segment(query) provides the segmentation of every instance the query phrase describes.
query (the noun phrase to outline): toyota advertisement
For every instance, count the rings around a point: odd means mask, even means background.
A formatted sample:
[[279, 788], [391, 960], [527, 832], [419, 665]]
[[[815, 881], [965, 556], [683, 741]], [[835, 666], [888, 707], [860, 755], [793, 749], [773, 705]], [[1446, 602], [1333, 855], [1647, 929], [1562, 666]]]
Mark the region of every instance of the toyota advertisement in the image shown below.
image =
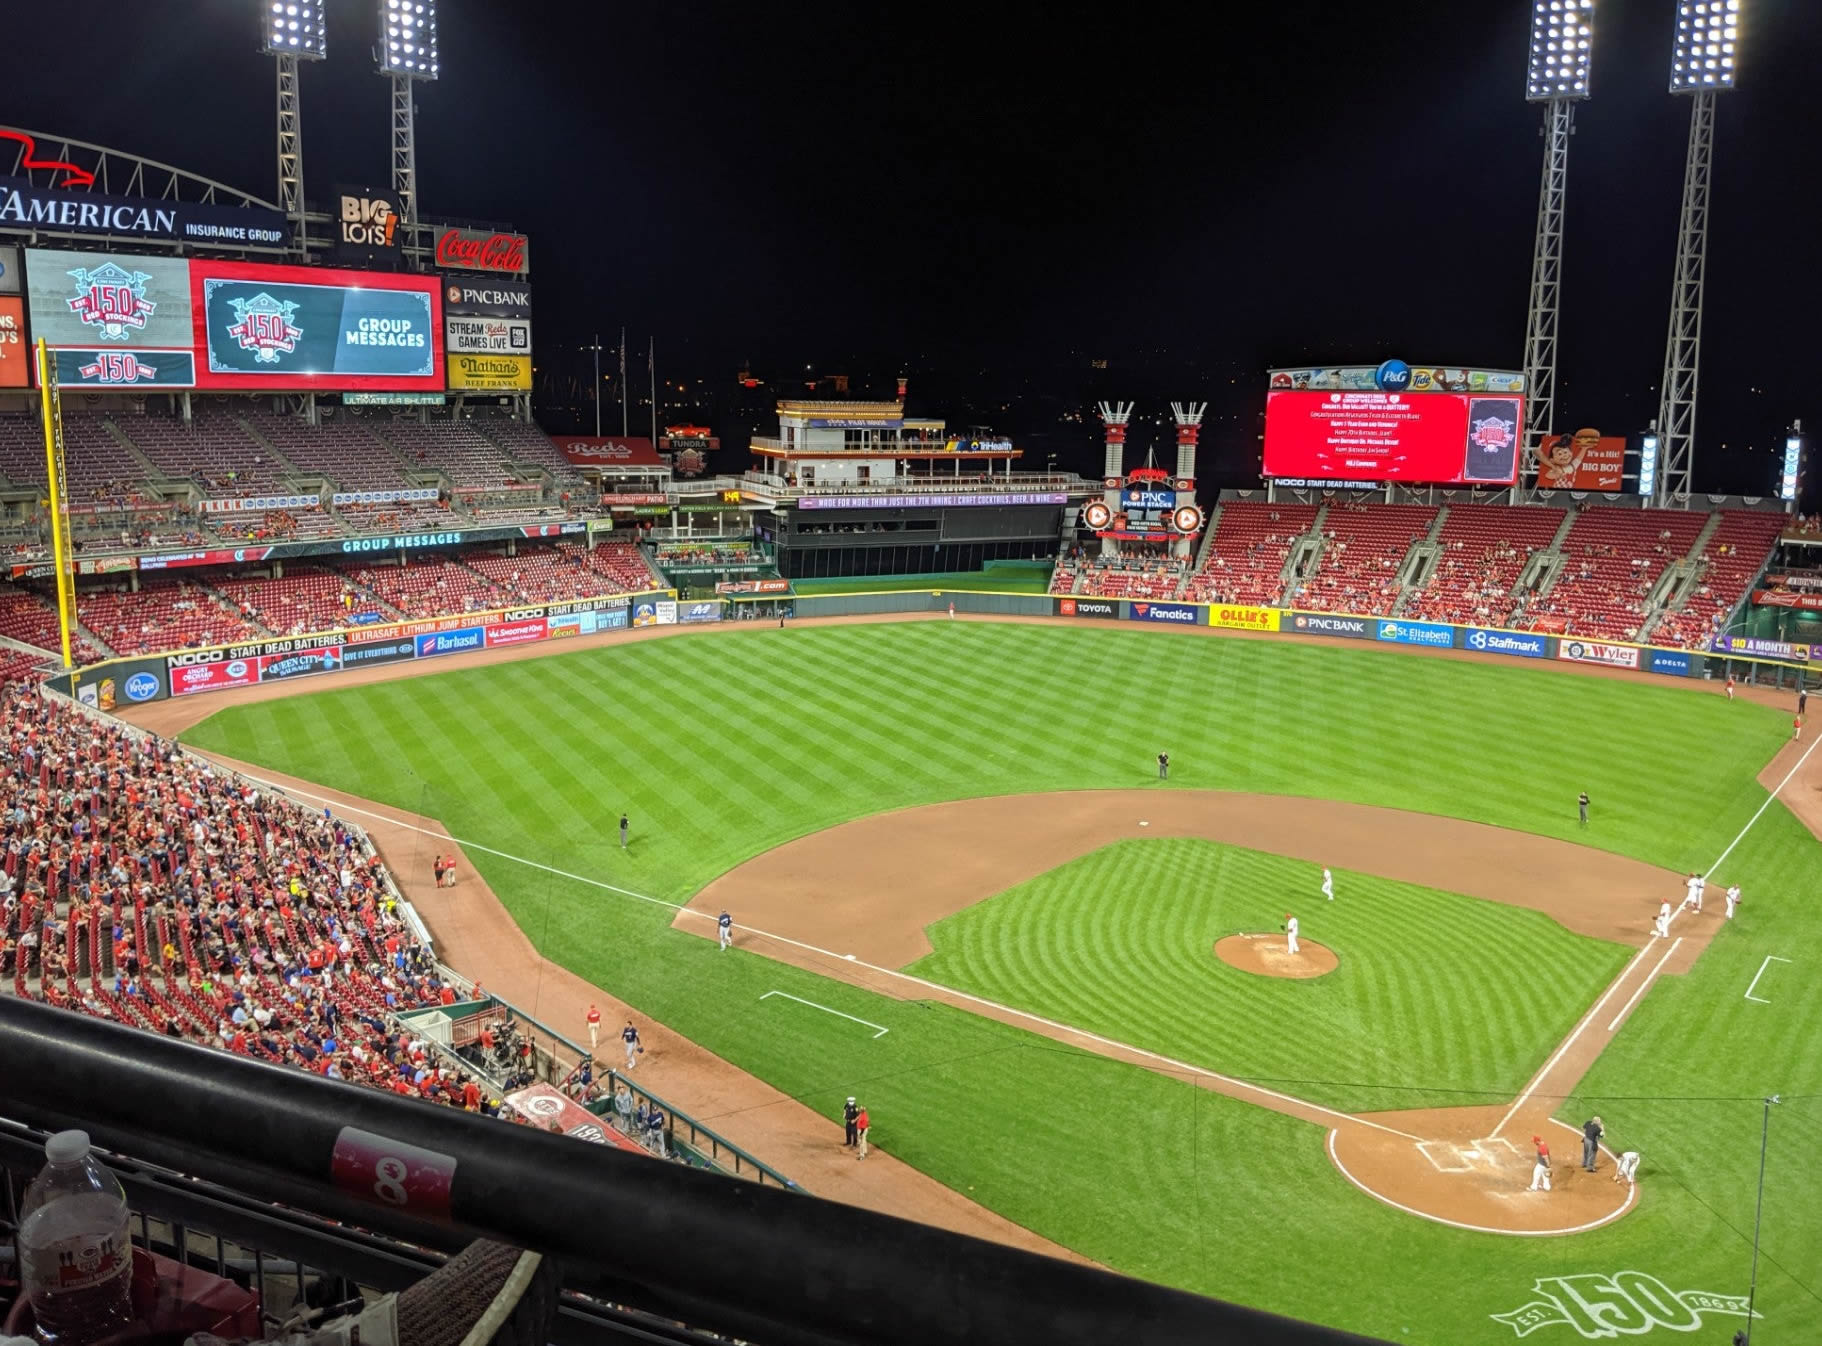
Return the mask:
[[1268, 477], [1329, 481], [1404, 482], [1449, 485], [1511, 485], [1516, 477], [1523, 420], [1523, 398], [1518, 395], [1490, 396], [1436, 392], [1324, 391], [1289, 389], [1267, 393], [1263, 473]]
[[380, 391], [443, 390], [443, 339], [442, 288], [436, 277], [245, 264], [199, 260], [190, 264], [191, 300], [200, 328], [197, 339], [198, 387], [280, 392], [314, 387]]

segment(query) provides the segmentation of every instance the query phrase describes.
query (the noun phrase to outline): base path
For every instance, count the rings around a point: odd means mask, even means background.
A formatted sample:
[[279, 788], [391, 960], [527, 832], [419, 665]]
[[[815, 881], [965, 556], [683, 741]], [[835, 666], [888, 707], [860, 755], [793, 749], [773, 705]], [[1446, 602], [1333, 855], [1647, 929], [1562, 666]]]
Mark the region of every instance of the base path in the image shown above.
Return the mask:
[[[1679, 913], [1670, 940], [1650, 935], [1659, 900], [1681, 891], [1682, 875], [1573, 843], [1459, 820], [1332, 801], [1201, 791], [1073, 791], [959, 801], [871, 816], [806, 836], [754, 858], [708, 885], [675, 920], [677, 928], [711, 938], [714, 914], [725, 908], [738, 914], [737, 941], [747, 948], [890, 996], [939, 1000], [1324, 1127], [1328, 1157], [1356, 1187], [1400, 1210], [1461, 1228], [1520, 1235], [1571, 1234], [1607, 1223], [1634, 1207], [1636, 1188], [1613, 1181], [1610, 1155], [1593, 1176], [1568, 1164], [1580, 1156], [1580, 1135], [1552, 1117], [1656, 976], [1686, 972], [1721, 924], [1718, 914]], [[1510, 1106], [1351, 1115], [911, 976], [899, 970], [930, 952], [926, 926], [1115, 841], [1157, 836], [1203, 838], [1541, 911], [1577, 933], [1630, 945], [1638, 952]], [[1221, 940], [1258, 947], [1226, 960], [1269, 975], [1290, 975], [1280, 933]], [[1555, 1191], [1530, 1192], [1534, 1135], [1543, 1135], [1558, 1158]]]

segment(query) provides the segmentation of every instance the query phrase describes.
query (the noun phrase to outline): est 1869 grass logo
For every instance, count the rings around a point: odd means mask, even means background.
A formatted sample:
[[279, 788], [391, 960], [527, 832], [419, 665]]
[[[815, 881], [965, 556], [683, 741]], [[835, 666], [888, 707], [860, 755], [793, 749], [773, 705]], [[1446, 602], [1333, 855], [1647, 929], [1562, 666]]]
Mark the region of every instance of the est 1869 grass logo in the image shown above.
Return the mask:
[[1674, 1291], [1648, 1273], [1627, 1270], [1608, 1274], [1588, 1274], [1541, 1278], [1534, 1283], [1535, 1300], [1513, 1311], [1489, 1316], [1512, 1327], [1520, 1339], [1539, 1329], [1560, 1325], [1572, 1328], [1585, 1338], [1595, 1340], [1644, 1334], [1658, 1328], [1690, 1333], [1702, 1328], [1704, 1315], [1747, 1317], [1749, 1311], [1747, 1297], [1698, 1291]]

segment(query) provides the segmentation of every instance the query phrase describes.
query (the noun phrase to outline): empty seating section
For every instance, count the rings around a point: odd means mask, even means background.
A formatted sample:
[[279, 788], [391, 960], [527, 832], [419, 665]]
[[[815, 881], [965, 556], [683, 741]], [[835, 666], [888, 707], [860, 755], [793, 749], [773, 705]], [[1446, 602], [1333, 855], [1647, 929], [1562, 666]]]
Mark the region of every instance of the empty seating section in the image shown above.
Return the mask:
[[506, 448], [511, 459], [525, 465], [543, 468], [549, 473], [553, 481], [566, 488], [584, 486], [584, 479], [576, 467], [567, 460], [551, 440], [538, 428], [502, 415], [476, 415], [475, 420], [488, 436]]
[[1203, 567], [1191, 580], [1184, 597], [1194, 601], [1246, 604], [1273, 604], [1281, 597], [1284, 585], [1280, 577], [1294, 539], [1310, 530], [1318, 514], [1318, 506], [1241, 500], [1222, 503], [1214, 537]]
[[1786, 521], [1781, 515], [1751, 511], [1724, 511], [1717, 529], [1704, 546], [1696, 592], [1690, 596], [1681, 611], [1669, 613], [1650, 634], [1651, 643], [1699, 648], [1716, 634], [1765, 565]]
[[647, 583], [629, 586], [586, 564], [586, 553], [579, 549], [564, 551], [540, 550], [511, 557], [493, 556], [464, 558], [468, 565], [486, 576], [511, 594], [515, 600], [531, 603], [554, 603], [649, 587]]
[[118, 424], [140, 451], [164, 477], [195, 482], [205, 495], [220, 498], [288, 493], [293, 489], [285, 474], [284, 465], [244, 430], [230, 413], [219, 408], [197, 408], [190, 426], [163, 414], [123, 418]]
[[510, 593], [462, 563], [438, 555], [412, 556], [408, 565], [343, 566], [343, 571], [405, 615], [413, 618], [502, 608], [515, 605]]
[[442, 470], [457, 487], [505, 486], [516, 480], [508, 460], [508, 452], [465, 421], [437, 420], [425, 424], [396, 418], [382, 427], [386, 438], [398, 450], [411, 470]]
[[464, 526], [465, 520], [447, 505], [435, 500], [427, 501], [398, 501], [381, 504], [346, 504], [335, 507], [335, 511], [354, 532], [365, 534], [385, 533], [404, 534], [458, 530]]
[[213, 512], [201, 516], [206, 526], [222, 539], [237, 541], [311, 540], [342, 535], [344, 530], [334, 516], [320, 509], [295, 510], [244, 510]]
[[181, 578], [167, 576], [143, 577], [140, 592], [131, 594], [124, 583], [78, 594], [78, 610], [82, 624], [122, 655], [148, 653], [177, 648], [226, 644], [262, 637], [261, 629], [220, 605], [210, 592]]
[[[60, 636], [56, 611], [52, 605], [37, 595], [8, 584], [0, 583], [0, 634], [60, 655]], [[72, 654], [80, 662], [90, 662], [105, 656], [93, 643], [73, 632]], [[0, 654], [12, 654], [16, 651], [0, 648]]]
[[613, 587], [608, 592], [636, 592], [665, 588], [665, 582], [653, 571], [641, 549], [634, 543], [600, 543], [592, 552], [575, 543], [558, 543], [558, 553], [579, 555], [582, 563], [607, 579]]
[[1322, 526], [1326, 542], [1317, 572], [1306, 581], [1297, 596], [1297, 605], [1319, 611], [1381, 615], [1390, 613], [1402, 589], [1396, 576], [1412, 544], [1427, 535], [1438, 513], [1434, 506], [1403, 504], [1349, 504], [1329, 507]]
[[1506, 625], [1513, 608], [1512, 592], [1529, 558], [1552, 541], [1564, 520], [1564, 510], [1546, 507], [1512, 507], [1470, 504], [1449, 506], [1438, 537], [1441, 548], [1428, 585], [1406, 604], [1404, 615], [1426, 620], [1488, 625]]
[[406, 477], [396, 453], [367, 430], [368, 420], [341, 414], [314, 429], [295, 417], [276, 414], [261, 407], [247, 418], [259, 434], [271, 443], [306, 476], [326, 476], [342, 491], [396, 490], [409, 488], [413, 483]]
[[1535, 628], [1542, 617], [1545, 628], [1560, 624], [1568, 634], [1619, 640], [1636, 639], [1652, 587], [1668, 566], [1684, 557], [1709, 517], [1704, 513], [1669, 510], [1634, 510], [1594, 507], [1579, 514], [1562, 543], [1566, 561], [1548, 597], [1530, 602], [1515, 620], [1519, 626]]
[[340, 572], [291, 564], [280, 579], [252, 577], [221, 581], [216, 587], [246, 617], [281, 637], [347, 627], [358, 614], [373, 612], [385, 616], [391, 615], [384, 605]]
[[1174, 597], [1183, 581], [1186, 567], [1179, 562], [1155, 557], [1118, 556], [1110, 558], [1096, 558], [1085, 571], [1080, 591], [1084, 595], [1146, 599], [1162, 599]]

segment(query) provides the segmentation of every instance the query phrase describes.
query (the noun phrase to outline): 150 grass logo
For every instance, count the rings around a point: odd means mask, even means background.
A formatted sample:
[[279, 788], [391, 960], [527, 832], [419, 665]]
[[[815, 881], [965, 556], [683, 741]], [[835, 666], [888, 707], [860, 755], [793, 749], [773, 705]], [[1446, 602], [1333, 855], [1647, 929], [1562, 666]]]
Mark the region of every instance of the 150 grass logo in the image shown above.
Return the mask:
[[1559, 1325], [1571, 1327], [1586, 1339], [1597, 1340], [1641, 1334], [1660, 1327], [1679, 1332], [1695, 1332], [1704, 1325], [1704, 1315], [1764, 1317], [1749, 1309], [1747, 1297], [1698, 1291], [1671, 1291], [1662, 1281], [1646, 1273], [1628, 1270], [1608, 1274], [1587, 1274], [1541, 1278], [1533, 1284], [1534, 1301], [1512, 1311], [1489, 1316], [1512, 1327], [1520, 1339], [1539, 1329]]

